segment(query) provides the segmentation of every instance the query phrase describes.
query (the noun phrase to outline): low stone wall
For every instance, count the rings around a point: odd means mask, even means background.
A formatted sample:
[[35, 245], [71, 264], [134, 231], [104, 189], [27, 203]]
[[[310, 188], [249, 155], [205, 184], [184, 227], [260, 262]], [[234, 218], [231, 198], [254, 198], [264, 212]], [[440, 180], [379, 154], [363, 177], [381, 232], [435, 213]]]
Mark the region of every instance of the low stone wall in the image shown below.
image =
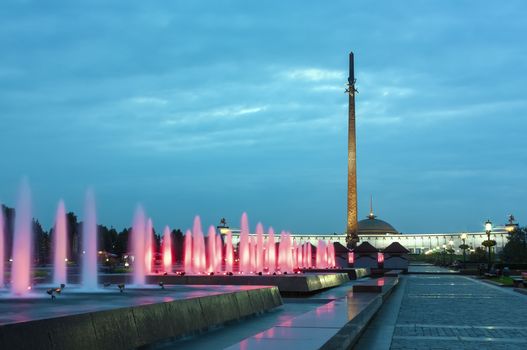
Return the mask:
[[[186, 275], [182, 276], [178, 275], [153, 275], [147, 276], [146, 283], [153, 284], [158, 284], [160, 281], [167, 285], [241, 285], [264, 286], [277, 286], [281, 293], [311, 293], [340, 285], [350, 281], [349, 277], [347, 273], [326, 273], [324, 274], [300, 274], [278, 275], [235, 275], [231, 276], [221, 275]], [[101, 283], [130, 283], [132, 277], [128, 275], [103, 275], [98, 278]]]
[[283, 303], [277, 287], [264, 287], [260, 288], [165, 302], [53, 318], [8, 324], [0, 326], [0, 349], [27, 349], [36, 350], [41, 349], [112, 350], [131, 349], [149, 344], [163, 339], [188, 335], [192, 333], [274, 308]]

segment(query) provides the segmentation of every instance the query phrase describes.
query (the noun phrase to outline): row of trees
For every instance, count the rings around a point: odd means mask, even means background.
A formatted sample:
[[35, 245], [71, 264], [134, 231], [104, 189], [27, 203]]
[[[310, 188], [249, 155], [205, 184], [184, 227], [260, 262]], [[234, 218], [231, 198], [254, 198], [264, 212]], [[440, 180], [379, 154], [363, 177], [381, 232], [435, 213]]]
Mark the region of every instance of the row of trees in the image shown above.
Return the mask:
[[[131, 232], [131, 228], [125, 228], [119, 231], [112, 227], [108, 227], [104, 225], [98, 225], [97, 229], [98, 235], [98, 249], [121, 257], [129, 251], [128, 240]], [[48, 230], [44, 230], [38, 220], [33, 219], [34, 247], [34, 258], [36, 264], [46, 264], [52, 262], [53, 227]], [[73, 262], [77, 262], [82, 251], [82, 222], [78, 222], [78, 218], [72, 211], [66, 214], [67, 220], [68, 244], [68, 259]], [[12, 256], [12, 246], [14, 230], [15, 209], [2, 205], [1, 209], [4, 215], [5, 221], [5, 225], [4, 229], [5, 233], [5, 255], [7, 259]], [[178, 229], [171, 230], [173, 255], [179, 262], [182, 258], [183, 253], [184, 237], [182, 231]], [[161, 237], [154, 232], [154, 239], [156, 251], [159, 251], [161, 244]]]

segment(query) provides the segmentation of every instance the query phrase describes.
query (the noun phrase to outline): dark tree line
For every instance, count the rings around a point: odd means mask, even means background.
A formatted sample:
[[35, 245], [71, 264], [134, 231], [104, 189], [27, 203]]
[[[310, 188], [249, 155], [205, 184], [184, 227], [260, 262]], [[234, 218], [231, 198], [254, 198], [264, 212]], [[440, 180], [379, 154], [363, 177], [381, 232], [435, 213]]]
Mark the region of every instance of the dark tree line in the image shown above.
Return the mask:
[[[131, 228], [125, 228], [118, 232], [113, 226], [109, 228], [104, 225], [97, 225], [98, 246], [98, 250], [113, 254], [120, 258], [129, 251], [128, 243], [131, 232]], [[52, 262], [53, 246], [53, 227], [46, 231], [42, 227], [38, 220], [33, 219], [33, 253], [36, 264], [46, 264]], [[72, 212], [68, 212], [66, 216], [68, 240], [68, 259], [73, 262], [78, 262], [82, 250], [82, 222], [78, 221], [78, 217]], [[4, 227], [5, 237], [4, 246], [6, 259], [9, 259], [12, 255], [15, 215], [15, 209], [1, 205], [1, 209], [4, 215]], [[184, 237], [181, 230], [177, 229], [171, 231], [172, 247], [172, 254], [180, 262], [183, 257], [183, 251]], [[161, 243], [161, 237], [154, 232], [154, 248], [156, 252], [160, 252]]]

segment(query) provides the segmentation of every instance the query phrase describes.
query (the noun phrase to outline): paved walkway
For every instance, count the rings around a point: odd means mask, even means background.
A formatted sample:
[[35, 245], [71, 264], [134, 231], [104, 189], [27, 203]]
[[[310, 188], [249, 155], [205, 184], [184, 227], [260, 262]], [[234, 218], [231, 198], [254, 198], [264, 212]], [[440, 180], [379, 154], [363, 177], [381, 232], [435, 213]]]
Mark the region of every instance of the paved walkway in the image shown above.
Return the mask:
[[443, 273], [447, 274], [449, 273], [456, 274], [460, 273], [458, 271], [443, 267], [437, 266], [431, 264], [427, 264], [421, 263], [423, 264], [410, 264], [409, 266], [408, 273], [413, 274], [411, 273], [418, 274], [441, 274]]
[[[440, 275], [412, 275], [403, 277], [407, 283], [401, 284], [403, 296], [401, 301], [390, 298], [385, 306], [393, 310], [396, 304], [401, 303], [395, 323], [389, 321], [382, 333], [371, 329], [365, 335], [372, 339], [376, 336], [385, 337], [391, 333], [385, 329], [389, 326], [393, 331], [390, 348], [394, 350], [421, 349], [527, 349], [527, 296], [516, 293], [510, 290], [486, 284], [464, 276]], [[367, 342], [358, 343], [356, 349], [366, 348]], [[372, 324], [383, 322], [378, 317], [383, 315], [380, 312]], [[385, 345], [377, 349], [389, 348]], [[390, 317], [389, 312], [387, 318], [388, 322]]]

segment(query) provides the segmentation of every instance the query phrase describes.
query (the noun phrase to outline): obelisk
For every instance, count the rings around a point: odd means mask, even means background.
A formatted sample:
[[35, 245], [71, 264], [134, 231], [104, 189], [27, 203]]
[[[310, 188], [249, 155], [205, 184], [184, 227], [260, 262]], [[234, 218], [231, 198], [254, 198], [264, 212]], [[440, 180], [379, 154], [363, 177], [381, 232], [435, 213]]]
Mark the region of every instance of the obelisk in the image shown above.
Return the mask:
[[349, 72], [347, 92], [349, 96], [348, 119], [348, 186], [347, 209], [347, 219], [346, 240], [348, 248], [354, 248], [359, 240], [357, 232], [358, 230], [357, 207], [357, 190], [356, 167], [356, 139], [355, 116], [355, 95], [356, 91], [355, 87], [354, 66], [354, 57], [353, 52], [350, 52], [349, 57]]

